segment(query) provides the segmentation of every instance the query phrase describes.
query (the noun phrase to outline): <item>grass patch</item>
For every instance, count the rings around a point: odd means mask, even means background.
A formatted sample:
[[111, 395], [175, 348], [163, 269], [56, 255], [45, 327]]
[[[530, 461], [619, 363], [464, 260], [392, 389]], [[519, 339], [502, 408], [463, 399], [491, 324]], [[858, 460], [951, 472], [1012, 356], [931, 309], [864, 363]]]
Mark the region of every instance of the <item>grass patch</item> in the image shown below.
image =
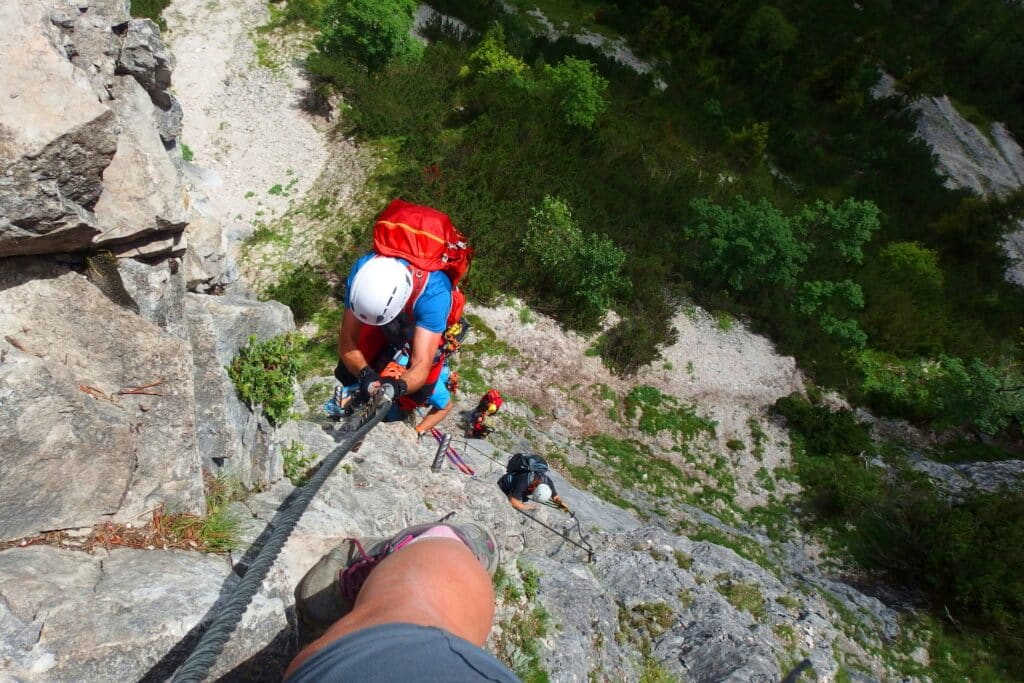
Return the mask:
[[634, 387], [626, 397], [624, 403], [626, 416], [633, 420], [639, 414], [638, 429], [645, 434], [653, 437], [662, 431], [669, 431], [684, 443], [702, 434], [714, 437], [717, 422], [698, 416], [694, 405], [684, 405], [673, 397], [663, 394], [655, 388], [647, 385]]
[[738, 610], [749, 612], [756, 621], [763, 621], [765, 616], [764, 597], [758, 588], [754, 585], [735, 581], [727, 577], [717, 583], [717, 591]]
[[194, 153], [192, 149], [186, 144], [183, 141], [180, 145], [181, 157], [185, 162], [192, 162], [194, 159]]
[[318, 457], [315, 453], [306, 454], [306, 447], [300, 443], [293, 441], [287, 446], [282, 449], [284, 474], [294, 486], [299, 487], [305, 485], [312, 473], [311, 467]]
[[496, 640], [496, 654], [525, 683], [548, 683], [550, 678], [541, 661], [542, 646], [541, 639], [548, 634], [550, 626], [550, 615], [536, 601], [539, 584], [539, 575], [535, 569], [522, 562], [516, 562], [521, 575], [522, 593], [515, 581], [504, 568], [499, 568], [492, 579], [497, 594], [510, 604], [519, 603], [525, 595], [529, 606], [517, 608], [510, 619], [502, 623], [502, 633]]
[[692, 531], [684, 524], [677, 528], [677, 532], [687, 535], [690, 540], [698, 542], [704, 541], [733, 550], [736, 554], [768, 570], [773, 568], [767, 557], [765, 550], [756, 542], [748, 538], [731, 535], [717, 528], [706, 525], [699, 525], [696, 530]]
[[588, 438], [587, 443], [596, 451], [602, 462], [611, 468], [614, 479], [625, 489], [636, 489], [646, 491], [656, 496], [673, 496], [679, 493], [688, 479], [679, 467], [669, 461], [656, 457], [647, 446], [637, 441], [617, 439], [606, 435], [599, 435]]
[[264, 293], [265, 297], [281, 302], [290, 308], [297, 324], [301, 325], [309, 320], [322, 309], [326, 300], [330, 294], [330, 286], [324, 275], [310, 265], [303, 264], [292, 267], [285, 272], [276, 284], [267, 287]]
[[689, 570], [692, 566], [692, 557], [683, 551], [676, 550], [674, 553], [675, 560], [678, 568], [685, 570]]

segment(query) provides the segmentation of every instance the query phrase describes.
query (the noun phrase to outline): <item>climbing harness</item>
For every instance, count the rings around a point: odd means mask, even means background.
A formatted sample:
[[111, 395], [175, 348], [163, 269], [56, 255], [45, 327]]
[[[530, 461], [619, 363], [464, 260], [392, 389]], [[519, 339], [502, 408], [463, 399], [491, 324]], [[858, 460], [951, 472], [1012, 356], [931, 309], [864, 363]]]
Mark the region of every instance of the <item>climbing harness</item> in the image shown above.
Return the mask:
[[314, 496], [342, 459], [365, 438], [368, 433], [388, 414], [394, 397], [393, 388], [386, 385], [368, 404], [368, 413], [353, 432], [347, 432], [347, 438], [325, 457], [319, 469], [306, 485], [301, 488], [291, 505], [273, 521], [274, 527], [262, 548], [209, 625], [188, 657], [173, 677], [173, 683], [199, 682], [204, 680], [232, 634], [295, 526]]
[[572, 545], [582, 550], [587, 553], [587, 562], [591, 564], [594, 560], [594, 550], [591, 544], [587, 540], [580, 527], [579, 520], [573, 515], [575, 522], [575, 529], [579, 537], [579, 541], [574, 540], [570, 537], [525, 511], [517, 509], [517, 511], [525, 517], [531, 520], [550, 531]]

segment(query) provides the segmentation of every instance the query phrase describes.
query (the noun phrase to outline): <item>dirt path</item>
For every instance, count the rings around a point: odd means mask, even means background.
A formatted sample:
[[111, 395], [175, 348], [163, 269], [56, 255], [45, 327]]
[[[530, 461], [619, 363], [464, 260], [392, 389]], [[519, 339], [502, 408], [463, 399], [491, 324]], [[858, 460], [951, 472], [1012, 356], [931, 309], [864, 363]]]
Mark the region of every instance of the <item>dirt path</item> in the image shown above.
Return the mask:
[[324, 170], [329, 153], [325, 139], [329, 123], [305, 112], [301, 105], [308, 84], [299, 68], [299, 59], [305, 51], [303, 35], [292, 31], [286, 48], [272, 56], [265, 38], [254, 31], [269, 19], [266, 0], [175, 0], [164, 13], [169, 28], [167, 40], [177, 60], [173, 89], [184, 110], [182, 142], [193, 152], [199, 211], [222, 221], [235, 241], [250, 235], [255, 227], [282, 215], [292, 203], [304, 196]]

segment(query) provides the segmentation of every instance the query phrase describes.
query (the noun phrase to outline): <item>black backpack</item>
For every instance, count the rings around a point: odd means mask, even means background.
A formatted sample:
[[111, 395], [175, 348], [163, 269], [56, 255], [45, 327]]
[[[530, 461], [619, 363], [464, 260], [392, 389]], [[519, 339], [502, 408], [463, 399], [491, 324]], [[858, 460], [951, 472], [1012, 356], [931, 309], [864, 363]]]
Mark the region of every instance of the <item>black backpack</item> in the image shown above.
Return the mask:
[[547, 472], [549, 468], [545, 459], [538, 455], [527, 453], [517, 453], [510, 458], [507, 464], [506, 472], [511, 474], [526, 473], [543, 474]]

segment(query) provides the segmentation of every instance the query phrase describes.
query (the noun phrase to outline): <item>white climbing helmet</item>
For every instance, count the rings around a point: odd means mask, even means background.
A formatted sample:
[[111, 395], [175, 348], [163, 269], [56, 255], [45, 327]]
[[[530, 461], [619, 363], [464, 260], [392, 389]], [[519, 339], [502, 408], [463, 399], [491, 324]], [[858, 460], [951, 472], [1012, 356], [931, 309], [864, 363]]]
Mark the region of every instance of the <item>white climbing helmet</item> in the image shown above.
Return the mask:
[[395, 258], [377, 256], [367, 261], [359, 270], [353, 279], [349, 302], [355, 316], [363, 323], [377, 326], [385, 325], [393, 320], [400, 314], [407, 302], [413, 288], [412, 277], [407, 268]]
[[552, 492], [550, 487], [546, 484], [542, 483], [535, 490], [532, 496], [533, 501], [543, 504], [548, 502], [551, 500]]

